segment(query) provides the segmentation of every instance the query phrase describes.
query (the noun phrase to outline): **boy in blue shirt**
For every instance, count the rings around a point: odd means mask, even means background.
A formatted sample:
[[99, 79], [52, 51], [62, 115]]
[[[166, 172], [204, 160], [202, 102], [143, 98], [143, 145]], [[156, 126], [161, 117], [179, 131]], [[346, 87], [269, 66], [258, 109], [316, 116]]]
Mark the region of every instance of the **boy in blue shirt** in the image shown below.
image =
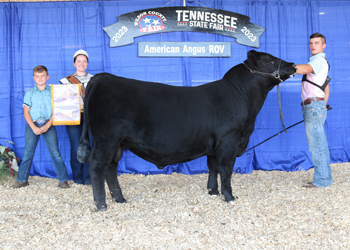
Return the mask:
[[51, 100], [51, 88], [45, 84], [49, 78], [48, 71], [45, 66], [36, 66], [33, 71], [33, 78], [36, 83], [36, 87], [33, 88], [26, 92], [24, 97], [23, 112], [24, 117], [27, 123], [25, 134], [25, 149], [23, 159], [18, 171], [17, 179], [16, 183], [11, 187], [16, 188], [21, 188], [29, 185], [28, 180], [33, 157], [38, 142], [41, 134], [44, 138], [47, 146], [55, 167], [59, 181], [58, 187], [63, 188], [69, 188], [68, 182], [69, 178], [66, 167], [60, 154], [58, 147], [57, 135], [55, 126], [51, 126], [53, 122]]

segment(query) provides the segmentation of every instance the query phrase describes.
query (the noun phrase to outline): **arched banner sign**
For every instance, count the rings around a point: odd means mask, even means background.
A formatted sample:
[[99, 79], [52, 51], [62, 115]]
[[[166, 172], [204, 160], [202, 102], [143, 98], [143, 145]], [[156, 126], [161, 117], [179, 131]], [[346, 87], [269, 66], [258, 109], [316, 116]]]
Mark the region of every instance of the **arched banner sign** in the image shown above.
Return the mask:
[[162, 7], [137, 11], [128, 13], [118, 16], [119, 22], [102, 28], [110, 38], [110, 47], [114, 47], [126, 45], [133, 43], [135, 37], [164, 32], [190, 31], [195, 32], [207, 32], [236, 38], [236, 43], [258, 48], [259, 46], [259, 38], [266, 28], [250, 23], [250, 17], [235, 13], [218, 9], [199, 7]]

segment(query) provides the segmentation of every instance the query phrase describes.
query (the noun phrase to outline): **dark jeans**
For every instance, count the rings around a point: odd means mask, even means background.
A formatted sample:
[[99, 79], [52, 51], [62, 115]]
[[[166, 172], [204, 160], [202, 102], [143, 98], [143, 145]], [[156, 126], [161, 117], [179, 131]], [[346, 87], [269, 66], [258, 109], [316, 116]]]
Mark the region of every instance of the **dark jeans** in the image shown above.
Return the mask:
[[[66, 128], [70, 143], [71, 148], [70, 153], [70, 161], [73, 177], [74, 182], [78, 184], [86, 184], [91, 182], [90, 174], [89, 169], [89, 164], [87, 163], [83, 163], [85, 164], [80, 163], [77, 158], [77, 150], [79, 146], [79, 143], [82, 131], [84, 120], [84, 113], [81, 113], [81, 124], [79, 125], [67, 125]], [[92, 148], [92, 138], [90, 133], [89, 132], [90, 142]]]

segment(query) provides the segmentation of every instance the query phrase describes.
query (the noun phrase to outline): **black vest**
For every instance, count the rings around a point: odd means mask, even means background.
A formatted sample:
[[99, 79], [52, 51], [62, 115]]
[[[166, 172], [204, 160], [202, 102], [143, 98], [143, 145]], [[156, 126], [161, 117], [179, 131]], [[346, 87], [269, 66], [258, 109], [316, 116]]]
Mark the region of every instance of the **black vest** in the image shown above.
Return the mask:
[[[321, 86], [320, 86], [313, 82], [307, 79], [307, 75], [305, 75], [307, 74], [303, 75], [302, 82], [305, 81], [306, 81], [315, 86], [319, 88], [323, 91], [324, 91], [331, 79], [332, 78], [329, 78], [328, 74], [326, 78], [326, 79], [323, 85]], [[326, 60], [329, 67], [330, 70], [330, 66], [327, 59], [323, 58]]]

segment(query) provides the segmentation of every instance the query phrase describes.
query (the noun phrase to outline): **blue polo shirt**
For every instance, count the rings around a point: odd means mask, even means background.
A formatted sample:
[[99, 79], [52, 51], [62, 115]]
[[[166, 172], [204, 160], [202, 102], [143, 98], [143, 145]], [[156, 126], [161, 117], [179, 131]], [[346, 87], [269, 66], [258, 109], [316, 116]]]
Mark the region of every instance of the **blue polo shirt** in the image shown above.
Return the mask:
[[23, 105], [30, 107], [30, 114], [33, 122], [41, 118], [48, 120], [50, 119], [52, 115], [51, 96], [51, 87], [47, 85], [46, 86], [41, 92], [35, 85], [35, 87], [27, 91], [24, 97], [24, 101]]

